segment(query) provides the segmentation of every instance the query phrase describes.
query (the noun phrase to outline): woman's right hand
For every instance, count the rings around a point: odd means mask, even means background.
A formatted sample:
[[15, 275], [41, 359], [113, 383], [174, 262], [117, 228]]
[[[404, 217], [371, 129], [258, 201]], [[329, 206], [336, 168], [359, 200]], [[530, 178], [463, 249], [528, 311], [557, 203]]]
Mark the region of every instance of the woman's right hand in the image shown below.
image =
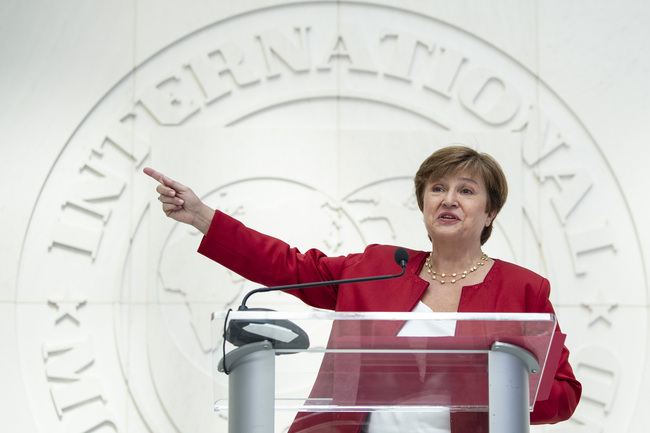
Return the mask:
[[159, 200], [162, 204], [162, 208], [165, 214], [176, 221], [192, 225], [206, 235], [214, 214], [214, 210], [204, 204], [192, 190], [184, 185], [169, 178], [163, 174], [149, 167], [144, 167], [143, 172], [160, 183], [155, 189], [159, 194]]

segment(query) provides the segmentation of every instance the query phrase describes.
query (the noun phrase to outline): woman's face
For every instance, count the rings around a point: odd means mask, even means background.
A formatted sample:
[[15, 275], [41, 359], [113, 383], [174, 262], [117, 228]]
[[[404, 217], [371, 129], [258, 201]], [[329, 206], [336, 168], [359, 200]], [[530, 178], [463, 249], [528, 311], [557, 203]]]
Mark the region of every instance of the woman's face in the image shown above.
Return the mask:
[[479, 247], [482, 230], [489, 225], [494, 217], [486, 212], [487, 202], [487, 191], [483, 181], [480, 177], [469, 175], [467, 172], [453, 175], [449, 175], [437, 180], [428, 182], [425, 188], [423, 196], [423, 212], [426, 229], [434, 243], [438, 241], [453, 240], [471, 246], [474, 242]]

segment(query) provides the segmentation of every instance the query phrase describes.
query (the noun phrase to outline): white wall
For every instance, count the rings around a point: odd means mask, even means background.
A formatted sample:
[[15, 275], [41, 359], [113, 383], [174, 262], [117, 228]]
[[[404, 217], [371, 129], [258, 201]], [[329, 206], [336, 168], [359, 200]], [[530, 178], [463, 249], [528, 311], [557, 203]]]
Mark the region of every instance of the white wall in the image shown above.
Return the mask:
[[[151, 164], [192, 187], [214, 205], [302, 247], [313, 245], [335, 254], [357, 251], [369, 242], [388, 242], [426, 249], [410, 195], [410, 178], [423, 157], [446, 143], [459, 140], [495, 155], [508, 171], [512, 192], [486, 253], [530, 267], [552, 279], [554, 301], [585, 394], [575, 418], [546, 431], [639, 432], [647, 430], [650, 399], [648, 264], [650, 206], [645, 193], [650, 111], [649, 62], [644, 43], [649, 39], [650, 6], [644, 1], [361, 1], [355, 2], [265, 1], [74, 1], [4, 0], [0, 9], [0, 174], [2, 178], [0, 304], [0, 424], [10, 432], [85, 432], [99, 424], [101, 431], [225, 431], [225, 420], [211, 411], [208, 312], [226, 307], [252, 286], [194, 253], [200, 237], [160, 215], [152, 182], [141, 174], [141, 167]], [[283, 297], [268, 297], [265, 302], [284, 308], [302, 308]], [[336, 36], [343, 38], [347, 56], [335, 57]], [[231, 72], [215, 73], [222, 61], [226, 58]], [[285, 63], [264, 49], [272, 46]], [[288, 422], [280, 416], [278, 431]]]

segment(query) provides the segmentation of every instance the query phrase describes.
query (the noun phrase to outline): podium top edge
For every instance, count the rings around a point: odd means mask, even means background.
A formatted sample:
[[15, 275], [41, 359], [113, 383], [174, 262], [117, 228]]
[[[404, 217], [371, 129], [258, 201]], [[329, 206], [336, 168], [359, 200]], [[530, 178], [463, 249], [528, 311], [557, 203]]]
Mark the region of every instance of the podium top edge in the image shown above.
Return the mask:
[[394, 321], [414, 320], [465, 321], [504, 321], [527, 322], [556, 322], [556, 316], [549, 313], [464, 313], [452, 312], [448, 313], [434, 312], [430, 313], [398, 312], [345, 312], [323, 311], [257, 311], [253, 310], [239, 311], [225, 311], [212, 312], [212, 320], [224, 320], [227, 315], [229, 319], [257, 319], [280, 320], [284, 319], [295, 320], [371, 320]]

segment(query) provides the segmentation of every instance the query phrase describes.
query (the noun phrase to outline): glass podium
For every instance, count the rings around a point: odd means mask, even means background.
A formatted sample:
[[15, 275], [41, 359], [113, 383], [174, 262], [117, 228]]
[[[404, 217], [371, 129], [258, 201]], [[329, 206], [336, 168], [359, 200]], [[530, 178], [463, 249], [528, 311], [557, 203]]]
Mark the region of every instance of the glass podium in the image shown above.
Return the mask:
[[556, 332], [556, 317], [550, 314], [506, 313], [328, 312], [324, 311], [288, 312], [249, 309], [243, 311], [217, 312], [212, 314], [214, 410], [228, 412], [229, 432], [273, 433], [275, 411], [285, 410], [314, 413], [353, 412], [362, 413], [380, 411], [416, 412], [439, 411], [488, 413], [490, 432], [529, 432], [529, 414], [537, 400], [544, 400], [548, 396], [564, 341], [564, 335]]

